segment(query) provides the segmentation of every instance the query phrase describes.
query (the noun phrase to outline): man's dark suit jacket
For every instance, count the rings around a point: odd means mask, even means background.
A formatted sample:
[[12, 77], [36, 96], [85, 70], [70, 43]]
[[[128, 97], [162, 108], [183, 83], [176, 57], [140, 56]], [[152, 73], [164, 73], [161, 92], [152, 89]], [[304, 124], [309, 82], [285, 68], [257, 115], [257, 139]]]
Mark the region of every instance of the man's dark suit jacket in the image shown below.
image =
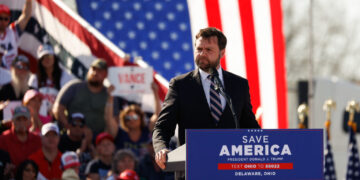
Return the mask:
[[[157, 122], [154, 128], [153, 137], [153, 144], [156, 152], [168, 147], [170, 139], [173, 135], [177, 124], [179, 125], [178, 133], [180, 145], [185, 144], [185, 129], [213, 129], [217, 128], [222, 129], [231, 128], [235, 128], [235, 123], [230, 109], [227, 103], [218, 124], [216, 124], [211, 115], [210, 110], [204, 91], [201, 80], [200, 74], [198, 69], [197, 69], [186, 74], [175, 77], [170, 81], [168, 93], [167, 94]], [[252, 106], [250, 100], [249, 88], [247, 80], [229, 72], [223, 70], [223, 78], [225, 91], [232, 100], [237, 119], [238, 119], [240, 128], [260, 128], [252, 111]]]

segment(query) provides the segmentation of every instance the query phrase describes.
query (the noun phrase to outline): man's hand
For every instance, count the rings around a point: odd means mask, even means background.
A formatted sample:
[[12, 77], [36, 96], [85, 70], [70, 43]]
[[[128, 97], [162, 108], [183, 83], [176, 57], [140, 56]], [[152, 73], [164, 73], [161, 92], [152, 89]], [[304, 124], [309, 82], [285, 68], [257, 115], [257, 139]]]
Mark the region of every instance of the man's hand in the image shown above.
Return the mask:
[[156, 153], [155, 158], [157, 164], [160, 168], [164, 170], [166, 168], [167, 154], [171, 151], [167, 149], [163, 149], [161, 150], [160, 151]]

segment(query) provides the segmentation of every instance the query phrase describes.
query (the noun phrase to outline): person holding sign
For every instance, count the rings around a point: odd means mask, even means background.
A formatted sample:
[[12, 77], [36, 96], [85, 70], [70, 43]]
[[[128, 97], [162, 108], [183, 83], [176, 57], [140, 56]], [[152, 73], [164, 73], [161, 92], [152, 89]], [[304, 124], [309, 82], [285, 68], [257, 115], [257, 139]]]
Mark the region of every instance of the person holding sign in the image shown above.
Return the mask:
[[[155, 126], [153, 136], [153, 143], [156, 154], [156, 162], [163, 170], [165, 167], [170, 139], [174, 134], [176, 125], [179, 126], [178, 130], [179, 140], [181, 145], [185, 143], [185, 129], [193, 129], [236, 128], [236, 123], [241, 128], [260, 128], [252, 111], [252, 106], [250, 100], [249, 88], [247, 80], [222, 69], [220, 65], [220, 60], [225, 54], [225, 49], [227, 40], [224, 34], [219, 30], [215, 28], [209, 27], [200, 30], [196, 36], [194, 56], [196, 64], [198, 68], [188, 73], [176, 77], [171, 80], [169, 84], [169, 88], [158, 120]], [[226, 93], [232, 102], [236, 119], [234, 119], [229, 105], [226, 101], [226, 96], [220, 95], [219, 90]]]

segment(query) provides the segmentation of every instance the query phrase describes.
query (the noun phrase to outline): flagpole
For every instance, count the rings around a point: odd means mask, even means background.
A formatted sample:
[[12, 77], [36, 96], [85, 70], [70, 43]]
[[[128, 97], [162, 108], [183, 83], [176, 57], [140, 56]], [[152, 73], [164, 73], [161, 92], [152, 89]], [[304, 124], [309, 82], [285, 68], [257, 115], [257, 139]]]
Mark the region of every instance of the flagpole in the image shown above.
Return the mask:
[[[313, 109], [313, 97], [314, 93], [313, 84], [313, 45], [314, 41], [313, 32], [313, 0], [310, 0], [309, 15], [309, 54], [308, 63], [309, 67], [308, 91], [308, 104], [309, 110], [308, 123], [307, 123], [309, 128], [313, 128], [314, 127], [313, 116], [314, 118]], [[311, 122], [311, 126], [310, 124]]]

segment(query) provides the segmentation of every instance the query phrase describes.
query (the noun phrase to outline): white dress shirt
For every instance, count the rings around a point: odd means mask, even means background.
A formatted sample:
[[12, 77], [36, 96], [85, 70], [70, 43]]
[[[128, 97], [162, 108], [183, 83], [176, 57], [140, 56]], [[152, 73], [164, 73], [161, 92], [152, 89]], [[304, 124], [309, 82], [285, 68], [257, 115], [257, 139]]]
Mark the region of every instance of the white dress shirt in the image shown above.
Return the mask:
[[[202, 84], [206, 98], [209, 106], [210, 108], [210, 90], [211, 80], [207, 78], [209, 75], [208, 73], [199, 68], [200, 75]], [[219, 69], [217, 69], [221, 83], [225, 89], [224, 84], [222, 70], [221, 66]], [[226, 101], [224, 97], [220, 94], [220, 98], [222, 107], [222, 110], [224, 110], [226, 105]]]

